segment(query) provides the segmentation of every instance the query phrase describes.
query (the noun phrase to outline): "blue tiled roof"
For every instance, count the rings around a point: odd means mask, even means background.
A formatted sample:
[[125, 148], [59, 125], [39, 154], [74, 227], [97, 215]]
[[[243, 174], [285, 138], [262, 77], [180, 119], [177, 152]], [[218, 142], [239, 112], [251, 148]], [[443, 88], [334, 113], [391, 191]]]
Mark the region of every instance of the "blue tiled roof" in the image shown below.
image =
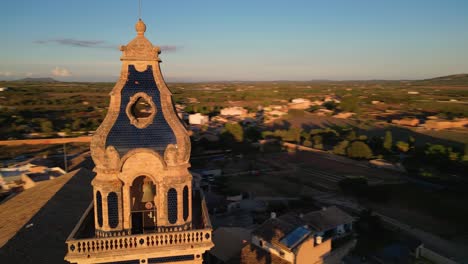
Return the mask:
[[[128, 79], [121, 92], [121, 99], [120, 112], [114, 125], [111, 129], [107, 137], [106, 146], [114, 146], [121, 156], [125, 155], [130, 150], [136, 148], [150, 148], [162, 155], [168, 144], [176, 144], [176, 138], [174, 133], [164, 118], [161, 108], [161, 103], [160, 92], [154, 79], [152, 67], [150, 66], [143, 72], [138, 72], [132, 64], [128, 69], [129, 74]], [[131, 124], [126, 112], [126, 108], [131, 96], [139, 92], [143, 92], [147, 94], [151, 97], [157, 108], [157, 112], [152, 124], [142, 129], [140, 129]]]

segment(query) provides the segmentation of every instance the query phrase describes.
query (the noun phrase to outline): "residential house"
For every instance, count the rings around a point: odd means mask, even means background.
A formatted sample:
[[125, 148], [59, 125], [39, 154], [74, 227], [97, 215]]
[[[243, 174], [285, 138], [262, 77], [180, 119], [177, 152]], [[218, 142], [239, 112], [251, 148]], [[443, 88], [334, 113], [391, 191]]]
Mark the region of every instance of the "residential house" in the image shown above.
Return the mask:
[[[336, 207], [330, 207], [325, 210], [321, 210], [298, 216], [294, 214], [287, 214], [277, 217], [275, 213], [257, 229], [252, 232], [252, 236], [251, 243], [245, 246], [242, 250], [240, 263], [246, 264], [253, 263], [293, 263], [297, 264], [308, 263], [340, 263], [341, 259], [348, 254], [354, 246], [356, 241], [352, 237], [352, 223], [354, 219], [350, 216]], [[348, 238], [345, 242], [334, 248], [332, 241], [341, 238]]]
[[311, 101], [307, 99], [300, 98], [296, 98], [291, 101], [292, 102], [288, 104], [288, 108], [291, 109], [297, 109], [301, 110], [308, 109], [311, 105]]
[[230, 108], [225, 108], [221, 109], [220, 114], [220, 115], [225, 116], [243, 116], [247, 115], [248, 111], [242, 107], [228, 107]]
[[402, 119], [396, 119], [392, 120], [392, 123], [397, 125], [408, 126], [414, 127], [418, 126], [420, 122], [419, 119], [415, 118], [404, 118]]
[[195, 113], [197, 114], [193, 114], [189, 115], [189, 119], [188, 117], [189, 123], [191, 125], [205, 125], [209, 123], [209, 117], [200, 113]]

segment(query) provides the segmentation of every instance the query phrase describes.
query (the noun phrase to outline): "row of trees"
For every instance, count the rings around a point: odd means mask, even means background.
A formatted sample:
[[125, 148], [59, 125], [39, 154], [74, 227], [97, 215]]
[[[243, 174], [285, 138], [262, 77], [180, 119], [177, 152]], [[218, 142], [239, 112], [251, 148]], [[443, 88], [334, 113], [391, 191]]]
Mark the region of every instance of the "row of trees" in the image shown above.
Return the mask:
[[[355, 130], [348, 128], [337, 127], [335, 128], [313, 129], [307, 132], [297, 128], [292, 128], [285, 130], [266, 131], [262, 132], [262, 138], [277, 138], [283, 141], [292, 142], [309, 147], [331, 151], [335, 154], [357, 159], [384, 158], [396, 161], [404, 161], [403, 163], [408, 169], [413, 170], [417, 167], [434, 167], [438, 171], [458, 171], [468, 163], [468, 146], [467, 144], [464, 151], [456, 150], [451, 147], [435, 144], [428, 144], [420, 146], [416, 146], [416, 141], [414, 137], [410, 136], [405, 140], [394, 141], [393, 136], [391, 131], [386, 131], [383, 137], [374, 136], [369, 138], [365, 135], [358, 135]], [[424, 175], [430, 175], [428, 171], [423, 172]]]
[[16, 139], [23, 138], [30, 133], [40, 133], [49, 134], [61, 131], [69, 132], [80, 131], [92, 131], [96, 129], [102, 121], [105, 114], [105, 110], [96, 115], [92, 107], [86, 111], [79, 112], [74, 110], [64, 113], [60, 113], [56, 111], [37, 111], [35, 112], [30, 110], [16, 111], [12, 111], [3, 109], [0, 112], [0, 122], [3, 124], [8, 124], [0, 128], [0, 133], [3, 139], [13, 138]]
[[394, 141], [391, 131], [386, 131], [383, 137], [369, 137], [365, 135], [360, 135], [354, 130], [350, 128], [338, 127], [332, 128], [314, 129], [307, 131], [293, 127], [286, 129], [279, 129], [272, 131], [265, 131], [261, 132], [255, 127], [248, 126], [244, 127], [237, 123], [229, 123], [225, 125], [220, 137], [221, 143], [225, 147], [240, 151], [251, 150], [250, 143], [255, 142], [260, 139], [272, 139], [299, 144], [309, 147], [330, 151], [335, 154], [357, 159], [385, 158], [392, 161], [401, 161], [406, 168], [410, 173], [422, 176], [436, 176], [449, 173], [459, 173], [463, 171], [468, 163], [468, 144], [464, 151], [456, 150], [450, 147], [436, 144], [429, 144], [417, 146], [414, 138], [410, 136], [405, 140]]

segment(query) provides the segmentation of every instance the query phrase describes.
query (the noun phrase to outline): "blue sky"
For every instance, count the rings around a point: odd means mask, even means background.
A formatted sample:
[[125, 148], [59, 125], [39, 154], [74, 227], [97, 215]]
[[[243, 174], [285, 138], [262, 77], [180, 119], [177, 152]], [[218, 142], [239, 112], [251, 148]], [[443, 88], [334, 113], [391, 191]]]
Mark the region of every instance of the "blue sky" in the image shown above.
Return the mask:
[[[252, 80], [375, 79], [418, 79], [458, 73], [468, 73], [468, 1], [464, 0], [295, 0], [239, 0], [235, 1], [219, 0], [142, 0], [142, 18], [147, 26], [146, 36], [153, 44], [165, 47], [161, 55], [163, 73], [169, 81]], [[126, 44], [135, 37], [134, 25], [138, 18], [138, 0], [133, 0], [27, 0], [3, 1], [0, 11], [0, 79], [52, 76], [61, 80], [98, 81], [115, 81], [120, 71], [120, 52], [117, 46]]]

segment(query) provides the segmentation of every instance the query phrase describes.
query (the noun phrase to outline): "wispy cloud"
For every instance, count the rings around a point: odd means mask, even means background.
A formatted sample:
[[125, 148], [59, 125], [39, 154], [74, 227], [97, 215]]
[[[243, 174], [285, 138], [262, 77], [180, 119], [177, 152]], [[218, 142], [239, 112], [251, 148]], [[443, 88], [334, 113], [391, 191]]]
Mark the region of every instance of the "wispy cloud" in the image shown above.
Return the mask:
[[34, 43], [39, 44], [56, 44], [75, 47], [96, 48], [115, 48], [118, 46], [116, 45], [114, 46], [110, 45], [106, 45], [106, 42], [102, 40], [82, 40], [70, 38], [62, 38], [60, 39], [42, 40], [38, 40], [34, 41]]
[[172, 45], [164, 45], [160, 46], [161, 50], [165, 52], [175, 52], [181, 48], [180, 46]]
[[51, 72], [53, 76], [58, 77], [67, 77], [72, 76], [72, 74], [69, 70], [65, 68], [55, 67]]
[[98, 40], [94, 41], [81, 40], [71, 39], [59, 39], [57, 40], [56, 40], [59, 44], [72, 46], [83, 47], [93, 47], [101, 45], [105, 42], [103, 41]]
[[8, 77], [13, 76], [13, 73], [9, 71], [0, 71], [0, 76], [3, 77]]
[[[70, 38], [59, 38], [61, 39], [39, 40], [34, 41], [34, 43], [39, 44], [54, 44], [74, 47], [91, 48], [96, 48], [113, 49], [117, 50], [120, 45], [114, 45], [110, 44], [105, 41], [101, 40], [82, 40]], [[160, 47], [162, 51], [167, 52], [175, 52], [181, 48], [180, 46], [172, 45], [162, 45]]]

